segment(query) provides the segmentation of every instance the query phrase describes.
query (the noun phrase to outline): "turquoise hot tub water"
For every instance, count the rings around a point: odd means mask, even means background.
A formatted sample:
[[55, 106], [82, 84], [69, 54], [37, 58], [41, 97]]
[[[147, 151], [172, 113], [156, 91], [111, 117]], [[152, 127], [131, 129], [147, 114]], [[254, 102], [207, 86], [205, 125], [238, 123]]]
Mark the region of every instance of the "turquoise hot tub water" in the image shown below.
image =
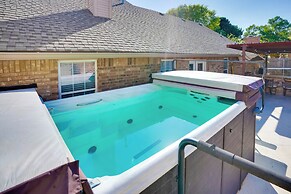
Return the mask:
[[166, 87], [160, 90], [134, 97], [111, 102], [93, 103], [70, 111], [60, 112], [53, 111], [51, 115], [64, 140], [75, 159], [80, 161], [81, 168], [88, 178], [98, 177], [116, 175], [125, 171], [148, 158], [182, 137], [232, 105], [236, 101], [226, 100], [221, 100], [216, 97], [212, 97], [181, 89]]

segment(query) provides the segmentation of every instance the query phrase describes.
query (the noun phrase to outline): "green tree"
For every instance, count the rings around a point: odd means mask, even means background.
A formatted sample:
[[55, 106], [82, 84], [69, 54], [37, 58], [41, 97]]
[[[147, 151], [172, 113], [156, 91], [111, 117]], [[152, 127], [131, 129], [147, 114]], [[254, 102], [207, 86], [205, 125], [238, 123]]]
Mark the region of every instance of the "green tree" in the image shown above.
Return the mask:
[[260, 26], [252, 25], [247, 28], [244, 34], [245, 38], [247, 36], [261, 36], [261, 41], [263, 42], [267, 42], [286, 41], [290, 41], [291, 39], [291, 23], [289, 23], [289, 21], [278, 16], [276, 16], [275, 18], [269, 19], [267, 24], [265, 25]]
[[259, 36], [260, 34], [260, 27], [253, 24], [254, 25], [252, 25], [247, 28], [246, 29], [244, 35], [244, 37], [251, 36]]
[[232, 25], [228, 19], [224, 17], [220, 17], [220, 29], [217, 31], [221, 34], [226, 37], [232, 37], [236, 38], [234, 37], [240, 38], [243, 33], [243, 30], [237, 26], [236, 25]]
[[216, 12], [213, 10], [209, 10], [206, 6], [198, 4], [194, 5], [182, 5], [177, 8], [170, 9], [167, 13], [181, 18], [197, 22], [198, 23], [200, 23], [215, 31], [218, 31], [220, 28], [220, 18], [216, 16]]

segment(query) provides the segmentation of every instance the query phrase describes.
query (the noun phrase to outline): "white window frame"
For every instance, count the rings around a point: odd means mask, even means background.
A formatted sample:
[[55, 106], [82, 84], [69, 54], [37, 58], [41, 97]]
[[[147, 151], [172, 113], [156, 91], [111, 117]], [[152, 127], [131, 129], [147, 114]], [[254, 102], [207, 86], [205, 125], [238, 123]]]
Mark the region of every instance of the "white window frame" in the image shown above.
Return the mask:
[[89, 62], [94, 62], [95, 70], [95, 92], [97, 92], [97, 60], [62, 60], [58, 61], [58, 95], [60, 100], [62, 97], [62, 95], [71, 94], [77, 93], [80, 92], [92, 91], [94, 89], [88, 89], [75, 91], [63, 93], [61, 91], [61, 74], [60, 67], [61, 63], [70, 63], [74, 64], [72, 63]]
[[[173, 62], [173, 67], [172, 71], [176, 70], [176, 60], [172, 59], [161, 59], [161, 62], [165, 62], [169, 61]], [[161, 68], [161, 63], [160, 65], [160, 70]]]
[[193, 71], [198, 71], [198, 63], [202, 63], [203, 64], [202, 69], [202, 71], [206, 71], [206, 61], [204, 60], [191, 60], [193, 61], [189, 61], [189, 71], [190, 69], [190, 64], [193, 64]]

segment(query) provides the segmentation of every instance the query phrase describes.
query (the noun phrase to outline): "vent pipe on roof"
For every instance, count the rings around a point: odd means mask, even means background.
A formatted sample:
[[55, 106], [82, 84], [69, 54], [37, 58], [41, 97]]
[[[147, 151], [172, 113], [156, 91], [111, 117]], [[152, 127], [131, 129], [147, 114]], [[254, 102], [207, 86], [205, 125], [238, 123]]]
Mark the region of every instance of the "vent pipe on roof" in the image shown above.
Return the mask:
[[260, 36], [249, 36], [247, 37], [246, 37], [243, 39], [245, 43], [248, 43], [246, 44], [251, 43], [260, 43]]
[[121, 5], [125, 3], [125, 0], [119, 0], [119, 3], [112, 5], [112, 7]]
[[88, 0], [88, 8], [94, 16], [99, 17], [108, 18], [112, 18], [112, 0]]

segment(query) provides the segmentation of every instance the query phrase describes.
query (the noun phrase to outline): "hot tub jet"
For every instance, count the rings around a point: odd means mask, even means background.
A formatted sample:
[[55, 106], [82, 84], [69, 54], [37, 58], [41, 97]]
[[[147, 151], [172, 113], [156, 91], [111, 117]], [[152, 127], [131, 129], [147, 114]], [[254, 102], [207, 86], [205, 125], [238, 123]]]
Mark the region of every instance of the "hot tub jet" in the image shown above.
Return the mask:
[[88, 149], [88, 153], [91, 154], [95, 153], [97, 149], [97, 147], [96, 146], [92, 146]]

